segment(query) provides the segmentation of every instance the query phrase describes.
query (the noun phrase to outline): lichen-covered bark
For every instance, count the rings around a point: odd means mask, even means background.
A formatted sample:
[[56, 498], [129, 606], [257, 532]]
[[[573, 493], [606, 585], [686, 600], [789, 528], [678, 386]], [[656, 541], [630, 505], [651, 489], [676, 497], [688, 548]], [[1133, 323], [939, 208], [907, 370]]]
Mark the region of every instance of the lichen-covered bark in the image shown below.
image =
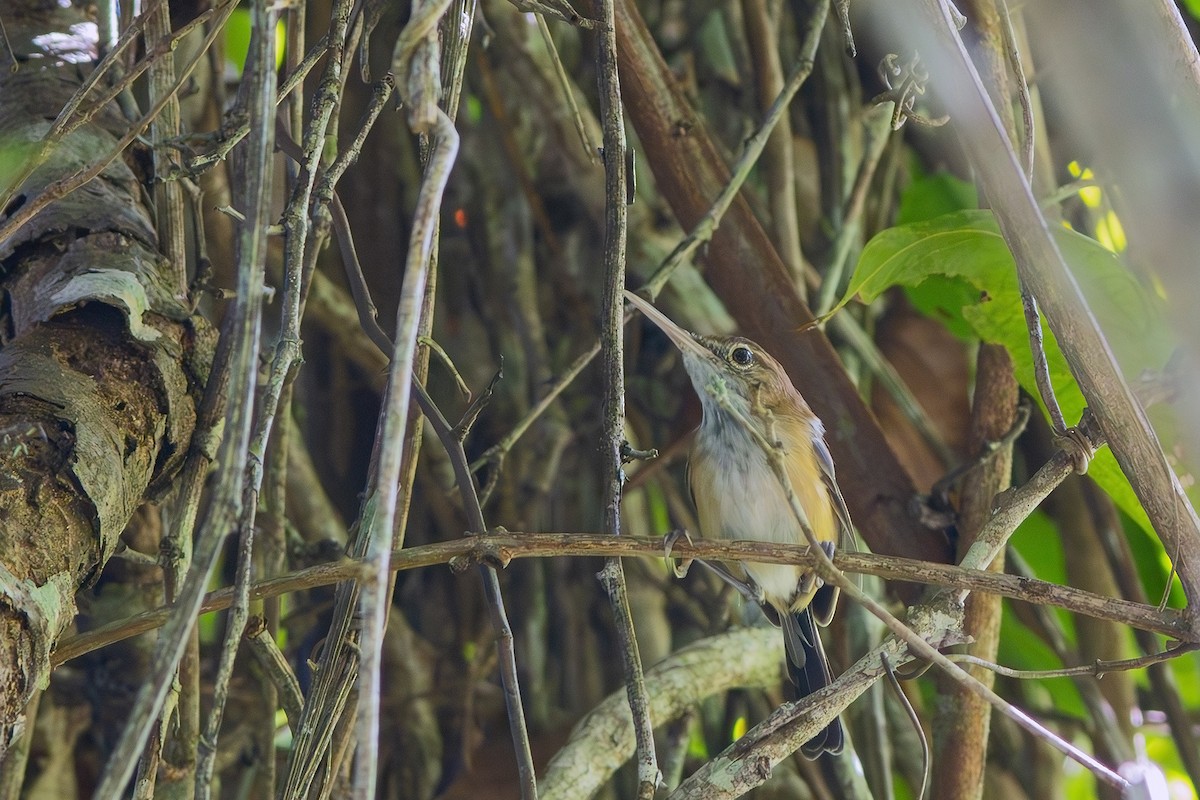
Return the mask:
[[[143, 176], [135, 173], [133, 156], [126, 152], [93, 181], [55, 201], [0, 243], [0, 291], [5, 299], [0, 340], [0, 753], [17, 729], [29, 696], [48, 679], [50, 647], [75, 615], [74, 593], [98, 575], [133, 512], [148, 497], [162, 490], [182, 462], [194, 426], [196, 389], [203, 377], [205, 328], [169, 289], [165, 260], [160, 256]], [[60, 62], [40, 50], [33, 39], [86, 23], [63, 8], [43, 13], [35, 2], [15, 2], [4, 18], [19, 63], [16, 72], [0, 62], [0, 150], [11, 165], [33, 152], [62, 107], [86, 75], [87, 66]], [[113, 106], [65, 138], [0, 211], [1, 226], [57, 180], [101, 159], [130, 124]], [[9, 171], [0, 174], [0, 190], [12, 179]]]

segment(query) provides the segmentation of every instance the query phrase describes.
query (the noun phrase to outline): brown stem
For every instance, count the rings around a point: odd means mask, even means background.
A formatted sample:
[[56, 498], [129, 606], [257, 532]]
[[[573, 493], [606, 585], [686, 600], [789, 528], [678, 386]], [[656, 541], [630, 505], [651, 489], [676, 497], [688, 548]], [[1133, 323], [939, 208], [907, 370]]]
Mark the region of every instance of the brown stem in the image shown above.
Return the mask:
[[[827, 339], [815, 330], [803, 330], [814, 318], [799, 298], [783, 264], [745, 200], [739, 197], [731, 206], [709, 245], [707, 279], [745, 332], [775, 354], [825, 424], [840, 483], [853, 519], [874, 552], [906, 555], [930, 561], [950, 561], [951, 552], [942, 534], [922, 527], [906, 510], [915, 490], [856, 391]], [[702, 120], [683, 95], [633, 2], [618, 0], [616, 12], [618, 48], [625, 105], [641, 140], [658, 186], [683, 228], [691, 230], [707, 212], [712, 198], [718, 195], [729, 179], [728, 171]]]
[[[941, 695], [934, 723], [935, 764], [932, 784], [934, 798], [977, 798], [982, 787], [992, 706], [959, 685], [940, 679]], [[973, 454], [982, 454], [992, 443], [1002, 440], [1015, 421], [1019, 388], [1014, 376], [1011, 357], [1002, 346], [982, 344], [979, 351], [969, 445]], [[965, 555], [984, 523], [990, 518], [995, 496], [1009, 487], [1012, 464], [1012, 445], [1009, 441], [1001, 451], [980, 462], [964, 483], [959, 522], [959, 557]], [[999, 643], [1001, 604], [999, 595], [973, 593], [967, 599], [963, 631], [975, 641], [967, 650], [970, 654], [986, 661], [994, 661]], [[995, 675], [980, 667], [965, 667], [970, 674], [991, 688]], [[1003, 572], [1004, 561], [1003, 552], [989, 566], [990, 571]]]

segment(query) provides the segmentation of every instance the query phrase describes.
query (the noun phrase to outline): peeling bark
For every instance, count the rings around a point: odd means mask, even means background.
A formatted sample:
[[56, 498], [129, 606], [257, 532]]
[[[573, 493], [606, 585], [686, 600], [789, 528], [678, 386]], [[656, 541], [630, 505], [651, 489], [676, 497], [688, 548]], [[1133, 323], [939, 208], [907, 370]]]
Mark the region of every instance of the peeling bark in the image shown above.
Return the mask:
[[[210, 329], [170, 290], [168, 264], [161, 256], [136, 154], [125, 152], [97, 178], [52, 203], [0, 243], [0, 291], [5, 299], [0, 346], [0, 652], [0, 753], [20, 730], [24, 708], [33, 691], [48, 681], [50, 648], [75, 615], [74, 593], [94, 579], [117, 546], [122, 531], [141, 502], [163, 492], [184, 461], [195, 420], [195, 401], [206, 372]], [[82, 66], [41, 53], [33, 38], [87, 23], [78, 10], [57, 8], [45, 13], [32, 2], [17, 2], [6, 11], [5, 22], [17, 60], [17, 72], [0, 62], [0, 148], [16, 163], [35, 150], [54, 119], [87, 74]], [[17, 191], [0, 215], [1, 226], [51, 185], [109, 154], [130, 123], [111, 106], [62, 140]]]

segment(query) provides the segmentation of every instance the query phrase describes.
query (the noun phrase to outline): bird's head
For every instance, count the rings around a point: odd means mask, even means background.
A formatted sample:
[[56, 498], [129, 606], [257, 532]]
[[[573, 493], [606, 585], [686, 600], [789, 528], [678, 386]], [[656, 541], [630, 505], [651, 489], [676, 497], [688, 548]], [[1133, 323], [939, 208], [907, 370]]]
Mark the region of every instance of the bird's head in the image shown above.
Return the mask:
[[760, 414], [755, 409], [766, 409], [777, 414], [809, 415], [807, 405], [794, 387], [781, 364], [756, 343], [743, 337], [707, 336], [692, 333], [676, 324], [641, 297], [625, 291], [626, 298], [663, 332], [681, 352], [685, 368], [703, 404], [706, 420], [713, 421], [726, 413], [725, 402], [752, 418]]

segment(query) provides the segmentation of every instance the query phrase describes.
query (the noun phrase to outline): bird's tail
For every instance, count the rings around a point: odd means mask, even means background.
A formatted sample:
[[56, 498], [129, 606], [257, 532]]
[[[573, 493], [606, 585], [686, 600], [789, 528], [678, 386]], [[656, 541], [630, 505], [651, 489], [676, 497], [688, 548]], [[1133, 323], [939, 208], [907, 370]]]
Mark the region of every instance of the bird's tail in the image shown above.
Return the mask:
[[[790, 680], [796, 688], [797, 699], [803, 698], [829, 685], [832, 679], [821, 641], [816, 631], [811, 610], [807, 607], [800, 612], [780, 615], [785, 638], [788, 674]], [[840, 753], [844, 745], [844, 733], [840, 719], [835, 717], [825, 728], [800, 748], [804, 756], [811, 759], [817, 758], [822, 752]]]

